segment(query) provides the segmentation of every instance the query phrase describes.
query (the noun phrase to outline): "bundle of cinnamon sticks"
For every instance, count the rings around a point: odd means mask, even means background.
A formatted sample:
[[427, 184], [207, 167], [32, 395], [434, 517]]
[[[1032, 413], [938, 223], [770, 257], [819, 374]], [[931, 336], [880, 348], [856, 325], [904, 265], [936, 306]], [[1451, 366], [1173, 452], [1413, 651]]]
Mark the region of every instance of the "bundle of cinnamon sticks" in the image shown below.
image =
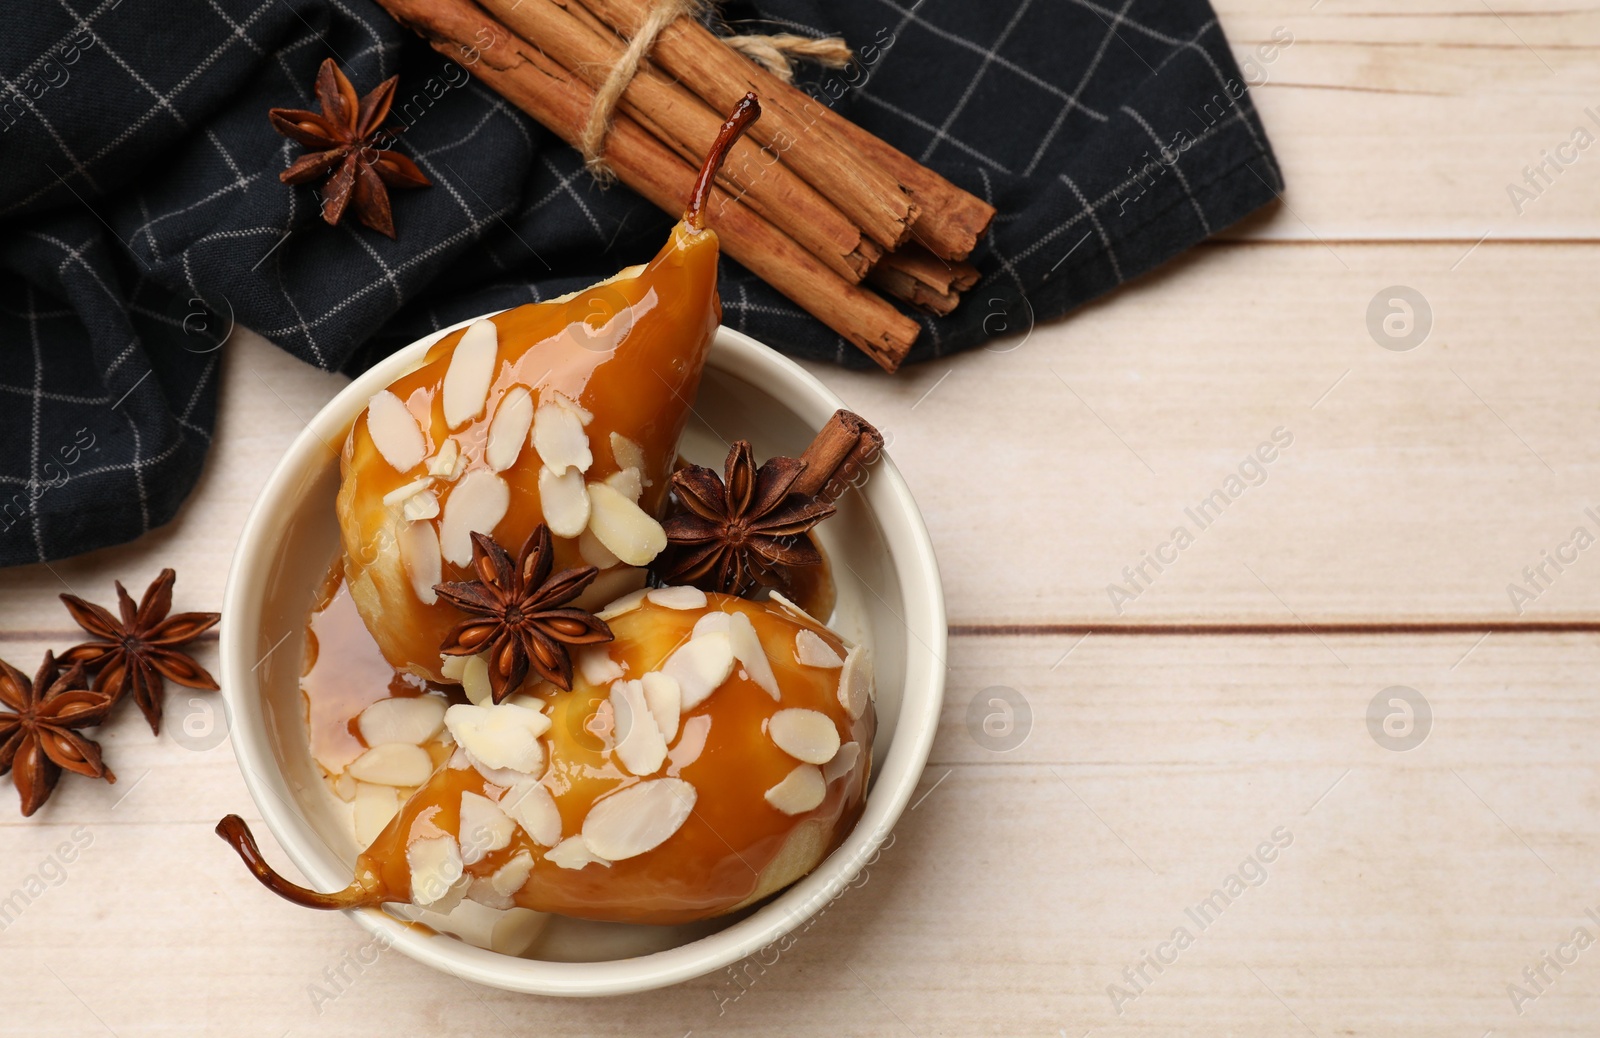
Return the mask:
[[[599, 159], [624, 183], [669, 213], [679, 213], [705, 150], [725, 115], [748, 90], [760, 96], [763, 117], [725, 162], [708, 207], [709, 225], [718, 232], [726, 252], [891, 372], [898, 367], [917, 337], [920, 326], [872, 289], [937, 315], [951, 312], [978, 275], [966, 259], [990, 223], [995, 210], [753, 62], [692, 18], [678, 18], [661, 30], [644, 61], [620, 95]], [[599, 89], [651, 13], [653, 0], [377, 0], [392, 16], [566, 141], [578, 147]]]

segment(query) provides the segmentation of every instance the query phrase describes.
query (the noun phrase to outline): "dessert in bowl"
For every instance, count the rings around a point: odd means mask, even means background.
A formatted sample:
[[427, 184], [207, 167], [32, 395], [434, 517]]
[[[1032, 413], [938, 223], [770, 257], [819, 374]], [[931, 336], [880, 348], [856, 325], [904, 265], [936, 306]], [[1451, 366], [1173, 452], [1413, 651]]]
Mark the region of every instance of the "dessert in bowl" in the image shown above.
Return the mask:
[[[791, 362], [716, 323], [714, 234], [698, 226], [691, 212], [656, 259], [582, 294], [468, 322], [411, 345], [360, 377], [313, 420], [272, 476], [245, 528], [229, 583], [221, 651], [235, 747], [257, 808], [307, 883], [290, 882], [265, 861], [237, 817], [218, 826], [266, 884], [303, 906], [344, 909], [408, 954], [470, 979], [518, 990], [564, 994], [612, 993], [672, 983], [731, 963], [776, 939], [839, 892], [883, 838], [912, 793], [929, 749], [942, 691], [944, 627], [937, 572], [918, 512], [891, 464], [797, 450], [837, 420], [838, 400]], [[716, 462], [728, 453], [724, 477], [684, 462]], [[765, 516], [766, 524], [724, 523], [731, 514]]]

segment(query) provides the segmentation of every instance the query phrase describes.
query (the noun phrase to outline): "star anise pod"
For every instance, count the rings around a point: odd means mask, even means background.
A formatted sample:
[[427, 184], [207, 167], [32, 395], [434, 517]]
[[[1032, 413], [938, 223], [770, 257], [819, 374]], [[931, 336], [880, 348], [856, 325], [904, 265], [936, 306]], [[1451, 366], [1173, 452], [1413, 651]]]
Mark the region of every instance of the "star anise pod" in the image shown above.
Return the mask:
[[670, 517], [663, 523], [670, 545], [657, 566], [657, 574], [668, 583], [691, 583], [704, 589], [738, 595], [747, 593], [782, 569], [819, 565], [823, 557], [806, 535], [810, 529], [836, 512], [834, 506], [819, 497], [791, 492], [807, 463], [795, 458], [773, 457], [756, 469], [749, 441], [735, 441], [726, 459], [724, 478], [704, 466], [689, 465], [674, 473], [671, 480], [676, 496], [687, 511]]
[[189, 643], [220, 620], [219, 613], [182, 613], [169, 616], [176, 573], [169, 568], [163, 570], [136, 606], [120, 582], [115, 582], [121, 616], [120, 621], [104, 608], [67, 593], [60, 596], [76, 623], [96, 638], [73, 647], [61, 656], [63, 664], [99, 670], [93, 687], [119, 700], [131, 691], [154, 734], [159, 734], [162, 712], [163, 677], [195, 689], [215, 690], [219, 687], [211, 675], [178, 647]]
[[554, 550], [549, 529], [541, 523], [529, 537], [514, 562], [505, 549], [486, 534], [473, 533], [473, 566], [479, 577], [477, 581], [447, 582], [434, 586], [437, 594], [471, 615], [450, 631], [440, 649], [445, 654], [463, 656], [487, 652], [493, 701], [497, 704], [519, 689], [531, 668], [543, 679], [566, 691], [571, 689], [573, 667], [567, 647], [610, 642], [614, 636], [606, 623], [584, 609], [560, 607], [578, 597], [599, 573], [595, 566], [569, 568], [551, 576]]
[[114, 773], [104, 764], [100, 747], [76, 730], [102, 724], [115, 702], [113, 694], [86, 689], [86, 673], [81, 663], [62, 673], [53, 655], [47, 652], [33, 681], [0, 659], [0, 702], [12, 712], [0, 712], [0, 775], [12, 772], [24, 816], [30, 816], [50, 797], [63, 769], [115, 783]]
[[359, 101], [353, 86], [331, 59], [325, 59], [318, 72], [315, 91], [323, 112], [277, 108], [268, 112], [273, 127], [281, 134], [313, 150], [278, 175], [283, 183], [296, 185], [327, 178], [322, 187], [324, 221], [336, 226], [353, 199], [356, 218], [366, 226], [394, 239], [395, 233], [387, 188], [418, 188], [432, 184], [413, 161], [387, 147], [391, 134], [380, 127], [389, 114], [399, 76], [391, 77]]

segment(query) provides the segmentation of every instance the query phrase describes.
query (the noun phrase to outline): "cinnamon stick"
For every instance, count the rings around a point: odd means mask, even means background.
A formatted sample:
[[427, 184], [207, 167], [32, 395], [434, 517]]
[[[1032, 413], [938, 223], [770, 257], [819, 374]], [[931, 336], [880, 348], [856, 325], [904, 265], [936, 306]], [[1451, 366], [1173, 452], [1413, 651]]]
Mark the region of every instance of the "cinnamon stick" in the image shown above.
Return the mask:
[[[662, 31], [651, 54], [651, 61], [702, 97], [713, 110], [724, 111], [752, 89], [763, 99], [763, 121], [751, 131], [756, 139], [781, 154], [784, 161], [828, 198], [870, 238], [891, 251], [907, 239], [920, 211], [900, 182], [855, 146], [821, 124], [816, 113], [824, 107], [736, 53], [697, 22], [681, 18]], [[650, 11], [650, 0], [581, 0], [584, 6], [626, 38], [631, 38]]]
[[807, 496], [816, 495], [829, 502], [836, 500], [844, 490], [858, 481], [866, 468], [879, 454], [883, 446], [883, 437], [869, 422], [850, 411], [839, 409], [830, 419], [799, 458], [805, 465], [790, 492]]
[[[919, 242], [944, 259], [966, 259], [992, 220], [994, 208], [835, 112], [726, 46], [701, 24], [681, 18], [662, 32], [651, 55], [654, 62], [699, 93], [716, 110], [725, 110], [747, 91], [754, 90], [763, 100], [766, 126], [763, 142], [785, 149], [784, 156], [813, 184], [840, 203], [840, 208], [881, 244], [895, 249], [903, 238], [891, 241], [880, 237], [862, 216], [829, 190], [839, 177], [825, 165], [815, 174], [803, 166], [816, 152], [840, 152], [840, 162], [850, 163], [864, 177], [868, 170], [887, 174], [909, 192], [917, 215], [912, 230]], [[580, 0], [588, 8], [623, 35], [631, 37], [648, 12], [651, 0]]]
[[[877, 295], [843, 279], [737, 199], [716, 188], [712, 194], [710, 225], [719, 233], [728, 254], [864, 352], [886, 370], [895, 371], [914, 341], [920, 327]], [[578, 139], [595, 92], [503, 24], [467, 0], [377, 0], [395, 19], [427, 40], [435, 50], [463, 64], [473, 75], [571, 144]], [[625, 183], [665, 211], [677, 214], [690, 194], [697, 172], [632, 119], [619, 115], [607, 142], [604, 159]]]
[[933, 314], [943, 316], [953, 311], [960, 301], [960, 294], [977, 283], [979, 276], [977, 268], [963, 261], [952, 262], [941, 259], [914, 243], [886, 256], [869, 274], [869, 282], [892, 296]]
[[[724, 187], [850, 282], [859, 282], [882, 253], [825, 197], [773, 156], [766, 157], [758, 145], [742, 139], [736, 144], [718, 177]], [[558, 0], [480, 0], [482, 6], [568, 71], [598, 90], [625, 48], [609, 28], [601, 35]], [[694, 94], [651, 68], [642, 66], [623, 94], [619, 107], [690, 163], [698, 163], [705, 142], [713, 138], [723, 118]]]
[[941, 291], [920, 281], [908, 273], [885, 262], [878, 265], [868, 275], [868, 282], [889, 296], [903, 301], [925, 312], [938, 316], [947, 316], [960, 304], [961, 295], [953, 291]]

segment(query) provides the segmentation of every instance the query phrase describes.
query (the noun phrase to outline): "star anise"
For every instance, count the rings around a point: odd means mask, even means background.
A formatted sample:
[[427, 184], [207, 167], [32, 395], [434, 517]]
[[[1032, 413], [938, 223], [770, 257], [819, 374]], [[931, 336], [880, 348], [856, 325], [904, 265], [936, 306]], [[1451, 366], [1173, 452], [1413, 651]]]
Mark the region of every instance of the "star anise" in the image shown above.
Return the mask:
[[388, 148], [392, 135], [380, 127], [390, 112], [399, 76], [391, 77], [358, 101], [353, 85], [331, 59], [325, 59], [318, 72], [315, 91], [323, 112], [277, 108], [268, 112], [273, 127], [280, 133], [315, 151], [302, 156], [278, 175], [283, 183], [297, 185], [328, 177], [322, 188], [324, 221], [336, 226], [353, 199], [356, 218], [366, 226], [394, 239], [395, 233], [387, 187], [416, 188], [432, 184], [412, 160]]
[[30, 816], [50, 797], [63, 769], [115, 783], [114, 773], [104, 763], [100, 747], [76, 730], [102, 724], [115, 702], [115, 695], [86, 688], [86, 673], [81, 663], [62, 673], [53, 655], [47, 652], [33, 681], [0, 659], [0, 702], [12, 712], [0, 712], [0, 775], [12, 772], [24, 816]]
[[177, 650], [219, 622], [220, 614], [191, 612], [169, 616], [176, 573], [169, 568], [163, 570], [136, 606], [120, 582], [115, 582], [121, 616], [120, 621], [107, 610], [68, 593], [60, 596], [76, 623], [96, 638], [73, 647], [61, 656], [64, 664], [99, 670], [93, 687], [118, 701], [130, 691], [154, 733], [159, 734], [162, 712], [163, 677], [195, 689], [216, 690], [219, 686], [209, 673], [185, 653]]
[[566, 691], [571, 689], [573, 667], [567, 647], [612, 641], [613, 635], [607, 623], [581, 608], [559, 608], [579, 596], [598, 574], [596, 566], [571, 567], [551, 577], [554, 549], [548, 528], [542, 523], [532, 533], [513, 562], [508, 552], [487, 535], [473, 532], [473, 566], [480, 580], [436, 584], [436, 593], [471, 615], [451, 630], [440, 649], [445, 654], [463, 656], [487, 652], [492, 699], [497, 704], [520, 688], [531, 667], [539, 676]]
[[668, 583], [690, 583], [708, 590], [740, 595], [773, 578], [780, 569], [819, 565], [823, 557], [806, 535], [811, 528], [836, 512], [834, 506], [819, 497], [791, 492], [807, 463], [795, 458], [773, 457], [756, 469], [748, 441], [735, 441], [726, 459], [724, 478], [704, 466], [689, 465], [672, 474], [672, 487], [686, 511], [669, 517], [664, 524], [670, 547], [660, 560], [656, 573]]

